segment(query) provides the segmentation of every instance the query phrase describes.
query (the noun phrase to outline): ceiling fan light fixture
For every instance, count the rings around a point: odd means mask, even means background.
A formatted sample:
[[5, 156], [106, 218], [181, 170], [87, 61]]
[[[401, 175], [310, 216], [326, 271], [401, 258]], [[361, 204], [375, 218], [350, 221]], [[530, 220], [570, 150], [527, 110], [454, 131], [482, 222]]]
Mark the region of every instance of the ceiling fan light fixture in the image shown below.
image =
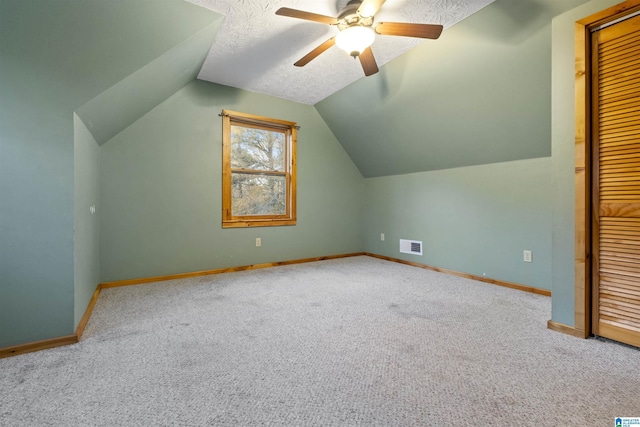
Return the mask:
[[364, 18], [371, 18], [376, 14], [378, 6], [374, 4], [371, 3], [373, 2], [368, 2], [358, 10], [359, 14]]
[[335, 39], [336, 45], [351, 56], [356, 57], [360, 55], [365, 49], [373, 44], [375, 37], [375, 32], [371, 27], [358, 25], [354, 25], [346, 28], [338, 33]]

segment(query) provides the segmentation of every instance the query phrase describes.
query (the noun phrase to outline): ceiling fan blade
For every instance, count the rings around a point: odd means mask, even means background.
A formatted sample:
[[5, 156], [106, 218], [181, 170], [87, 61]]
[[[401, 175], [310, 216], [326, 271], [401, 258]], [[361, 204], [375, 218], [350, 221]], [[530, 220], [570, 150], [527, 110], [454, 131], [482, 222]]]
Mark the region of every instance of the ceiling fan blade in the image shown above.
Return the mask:
[[443, 25], [429, 24], [407, 23], [382, 22], [377, 24], [375, 30], [378, 34], [383, 35], [398, 36], [415, 37], [433, 39], [438, 39], [443, 29]]
[[293, 64], [296, 66], [301, 67], [307, 64], [325, 51], [331, 47], [335, 45], [335, 37], [332, 37], [314, 49], [302, 58]]
[[363, 0], [360, 6], [357, 11], [360, 16], [365, 17], [373, 17], [379, 10], [386, 0]]
[[337, 18], [327, 16], [313, 13], [290, 8], [282, 7], [276, 11], [276, 15], [291, 17], [310, 21], [332, 25], [337, 25], [338, 21]]
[[359, 56], [359, 58], [365, 74], [365, 76], [369, 76], [374, 74], [378, 72], [379, 70], [372, 52], [371, 47], [367, 47]]

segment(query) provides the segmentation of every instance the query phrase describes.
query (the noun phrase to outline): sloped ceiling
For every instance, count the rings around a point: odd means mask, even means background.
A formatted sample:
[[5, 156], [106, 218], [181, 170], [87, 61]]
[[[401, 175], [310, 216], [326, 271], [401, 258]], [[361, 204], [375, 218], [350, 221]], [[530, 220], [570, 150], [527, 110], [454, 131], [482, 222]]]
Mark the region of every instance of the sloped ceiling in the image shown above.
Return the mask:
[[[275, 15], [276, 10], [283, 6], [335, 17], [349, 0], [276, 0], [266, 1], [242, 0], [186, 0], [225, 15], [225, 21], [209, 52], [198, 77], [200, 79], [312, 105], [357, 80], [364, 78], [360, 64], [337, 47], [331, 48], [303, 68], [292, 66], [296, 61], [317, 46], [337, 33], [339, 29], [327, 25]], [[386, 0], [376, 17], [376, 22], [412, 22], [441, 24], [448, 28], [495, 0]], [[401, 37], [378, 36], [372, 48], [377, 64], [382, 65], [412, 48], [421, 44], [436, 43], [438, 41]]]
[[158, 0], [152, 1], [111, 0], [107, 2], [88, 2], [77, 0], [68, 2], [72, 9], [66, 13], [75, 20], [68, 25], [57, 27], [75, 36], [73, 60], [76, 65], [73, 72], [76, 76], [76, 86], [86, 81], [93, 97], [89, 99], [81, 98], [84, 102], [75, 111], [100, 145], [104, 143], [195, 78], [222, 22], [222, 15], [198, 7], [181, 0]]
[[382, 67], [380, 73], [354, 83], [315, 105], [317, 109], [365, 177], [384, 176], [551, 156], [551, 20], [556, 15], [586, 2], [587, 0], [497, 0], [490, 5], [446, 31], [436, 43], [424, 43]]
[[[318, 83], [309, 81], [310, 92], [321, 98], [311, 87], [326, 84], [329, 96], [314, 105], [365, 177], [371, 177], [549, 156], [551, 119], [550, 102], [550, 23], [553, 16], [582, 4], [588, 0], [498, 0], [446, 30], [439, 40], [423, 42], [380, 68], [380, 73], [363, 79], [358, 66], [354, 82], [334, 84], [331, 69]], [[207, 37], [213, 37], [222, 15], [180, 0], [86, 2], [75, 0], [53, 5], [47, 1], [21, 2], [18, 15], [11, 17], [11, 25], [20, 28], [26, 24], [41, 31], [7, 31], [2, 43], [22, 46], [21, 68], [37, 68], [41, 58], [48, 58], [47, 71], [55, 85], [46, 85], [45, 89], [60, 92], [84, 117], [85, 122], [102, 142], [139, 117], [179, 87], [184, 77], [191, 80], [207, 50]], [[294, 1], [285, 5], [333, 15], [340, 3]], [[297, 69], [277, 51], [270, 51], [278, 59], [272, 63], [308, 73], [307, 68]], [[272, 78], [269, 85], [286, 89], [294, 83]], [[304, 25], [303, 33], [314, 25], [278, 17], [291, 26]], [[392, 6], [413, 0], [389, 0], [385, 5], [390, 13], [397, 9]], [[285, 3], [279, 2], [261, 3], [271, 10]], [[285, 31], [287, 35], [279, 41], [283, 46], [291, 43], [290, 34]], [[241, 59], [247, 52], [240, 48], [234, 55]], [[6, 55], [2, 60], [11, 65], [14, 58]], [[217, 38], [209, 51], [209, 58], [215, 50]], [[297, 89], [306, 93], [305, 82]], [[400, 14], [393, 19], [410, 20]], [[442, 0], [441, 5], [458, 4]], [[417, 21], [431, 20], [421, 15]], [[234, 2], [224, 3], [231, 10]], [[331, 56], [322, 61], [332, 64]], [[258, 16], [252, 26], [262, 22]], [[309, 47], [300, 45], [302, 53]], [[240, 88], [255, 90], [244, 84]], [[298, 58], [294, 51], [289, 59]], [[270, 68], [263, 73], [270, 77]]]
[[31, 69], [43, 70], [49, 78], [45, 85], [60, 91], [65, 99], [79, 107], [220, 18], [220, 15], [180, 0], [119, 0], [97, 1], [75, 0], [56, 1], [46, 0], [14, 1], [0, 1], [2, 21], [0, 28], [0, 46], [3, 66], [29, 73]]
[[194, 79], [199, 71], [203, 60], [223, 20], [220, 18], [136, 71], [91, 100], [77, 110], [78, 115], [100, 146]]
[[[47, 105], [58, 114], [67, 110], [77, 112], [100, 144], [137, 119], [178, 89], [194, 79], [211, 44], [223, 16], [181, 0], [119, 0], [97, 1], [76, 0], [54, 1], [47, 0], [13, 1], [0, 1], [0, 61], [5, 75], [15, 75], [14, 83], [3, 91], [3, 99], [17, 98], [41, 107]], [[46, 79], [33, 79], [39, 73], [46, 75]], [[32, 79], [29, 88], [20, 87]]]

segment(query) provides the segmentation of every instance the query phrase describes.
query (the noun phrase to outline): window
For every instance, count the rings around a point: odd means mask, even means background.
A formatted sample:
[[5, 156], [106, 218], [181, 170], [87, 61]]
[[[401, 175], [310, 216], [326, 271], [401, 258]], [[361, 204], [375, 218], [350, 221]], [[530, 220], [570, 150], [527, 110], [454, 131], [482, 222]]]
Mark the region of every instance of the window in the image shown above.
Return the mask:
[[269, 226], [296, 225], [296, 123], [231, 111], [223, 110], [223, 183], [222, 224], [223, 228], [238, 227]]

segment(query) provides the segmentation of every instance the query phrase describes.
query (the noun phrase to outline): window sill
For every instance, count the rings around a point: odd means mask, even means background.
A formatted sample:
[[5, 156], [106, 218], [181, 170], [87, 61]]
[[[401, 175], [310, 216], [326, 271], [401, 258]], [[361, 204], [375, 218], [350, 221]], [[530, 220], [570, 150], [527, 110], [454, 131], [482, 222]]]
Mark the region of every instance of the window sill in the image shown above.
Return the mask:
[[223, 221], [222, 228], [249, 228], [258, 227], [281, 226], [292, 226], [296, 225], [296, 220], [292, 219], [286, 220], [279, 219], [277, 220], [257, 220], [253, 221], [243, 220]]

